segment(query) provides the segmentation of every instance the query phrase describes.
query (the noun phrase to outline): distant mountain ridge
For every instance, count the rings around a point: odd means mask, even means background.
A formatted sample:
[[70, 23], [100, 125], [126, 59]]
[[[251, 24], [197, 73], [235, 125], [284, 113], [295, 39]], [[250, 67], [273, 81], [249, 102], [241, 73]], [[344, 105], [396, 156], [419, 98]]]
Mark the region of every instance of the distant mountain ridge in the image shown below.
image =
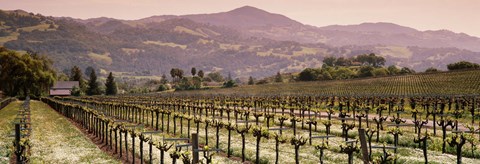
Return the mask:
[[230, 73], [234, 76], [243, 77], [263, 77], [272, 75], [278, 72], [297, 72], [309, 67], [321, 67], [324, 56], [349, 57], [366, 53], [376, 53], [387, 58], [387, 65], [396, 65], [400, 67], [409, 67], [421, 72], [430, 67], [445, 69], [447, 64], [461, 60], [467, 60], [480, 63], [480, 38], [445, 30], [433, 31], [422, 31], [390, 23], [365, 23], [357, 25], [336, 25], [321, 27], [305, 25], [282, 15], [271, 13], [249, 6], [230, 11], [210, 14], [199, 14], [179, 16], [168, 15], [151, 17], [137, 20], [121, 20], [103, 17], [83, 20], [65, 17], [48, 17], [32, 13], [16, 11], [0, 12], [0, 20], [6, 20], [0, 26], [0, 45], [14, 50], [30, 50], [49, 55], [53, 59], [56, 69], [63, 70], [78, 64], [82, 69], [91, 66], [106, 71], [137, 73], [146, 72], [152, 75], [168, 74], [171, 68], [181, 68], [188, 71], [192, 66], [205, 71], [219, 71], [226, 75]]
[[447, 30], [427, 31], [420, 31], [413, 28], [402, 26], [396, 24], [383, 22], [373, 23], [364, 23], [356, 25], [334, 25], [322, 27], [317, 27], [306, 25], [279, 14], [275, 14], [250, 6], [245, 6], [226, 12], [207, 14], [201, 14], [174, 16], [154, 16], [138, 20], [133, 22], [156, 22], [179, 17], [190, 19], [197, 22], [206, 23], [218, 26], [225, 26], [246, 32], [252, 36], [259, 36], [279, 40], [290, 40], [305, 43], [322, 43], [336, 46], [359, 45], [384, 45], [407, 46], [416, 46], [432, 48], [437, 48], [454, 47], [473, 51], [480, 52], [480, 38], [461, 33], [455, 33]]

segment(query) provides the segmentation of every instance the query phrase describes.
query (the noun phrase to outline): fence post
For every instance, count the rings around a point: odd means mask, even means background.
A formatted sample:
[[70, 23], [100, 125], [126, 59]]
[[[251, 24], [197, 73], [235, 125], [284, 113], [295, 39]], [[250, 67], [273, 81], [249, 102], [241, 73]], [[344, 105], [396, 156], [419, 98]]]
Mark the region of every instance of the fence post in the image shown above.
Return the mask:
[[15, 144], [16, 148], [15, 149], [16, 159], [17, 163], [22, 163], [21, 158], [21, 153], [20, 138], [21, 138], [20, 125], [19, 123], [15, 123]]
[[199, 153], [198, 138], [198, 134], [196, 133], [192, 133], [192, 139], [191, 137], [192, 142], [190, 143], [192, 143], [192, 147], [193, 161], [192, 163], [195, 164], [199, 163]]
[[368, 164], [369, 162], [369, 157], [367, 144], [365, 134], [365, 129], [361, 128], [359, 128], [358, 131], [359, 136], [361, 145], [362, 155], [364, 163], [364, 164]]

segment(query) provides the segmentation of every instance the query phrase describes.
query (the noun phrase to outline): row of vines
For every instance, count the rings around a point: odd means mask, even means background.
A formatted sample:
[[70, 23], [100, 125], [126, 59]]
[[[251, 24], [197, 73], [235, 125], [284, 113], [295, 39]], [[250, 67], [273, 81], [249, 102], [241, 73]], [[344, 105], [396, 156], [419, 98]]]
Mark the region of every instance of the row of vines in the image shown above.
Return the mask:
[[[377, 163], [394, 162], [409, 162], [408, 153], [403, 156], [401, 149], [409, 149], [420, 148], [424, 154], [423, 160], [427, 162], [432, 153], [438, 152], [455, 155], [459, 164], [464, 156], [471, 160], [480, 158], [480, 153], [476, 146], [480, 138], [478, 120], [480, 115], [479, 98], [474, 96], [466, 97], [327, 97], [296, 96], [284, 97], [238, 97], [229, 96], [207, 97], [137, 96], [118, 97], [48, 98], [42, 99], [59, 112], [79, 123], [108, 145], [114, 152], [127, 157], [130, 150], [131, 161], [135, 162], [135, 154], [143, 163], [146, 158], [150, 163], [152, 159], [152, 147], [156, 147], [160, 153], [159, 161], [164, 161], [164, 155], [172, 146], [177, 145], [169, 153], [173, 162], [181, 158], [184, 163], [191, 162], [191, 151], [182, 150], [182, 143], [174, 144], [152, 134], [168, 135], [178, 137], [174, 141], [190, 138], [190, 133], [197, 133], [202, 138], [200, 142], [204, 149], [211, 149], [228, 157], [237, 156], [242, 162], [248, 160], [258, 163], [278, 163], [282, 157], [292, 154], [292, 162], [305, 163], [323, 162], [325, 153], [344, 154], [350, 164], [363, 158]], [[362, 157], [359, 152], [358, 129], [365, 129], [368, 142], [368, 158]], [[262, 158], [261, 147], [269, 148], [273, 145], [275, 154]], [[254, 155], [246, 155], [246, 147], [251, 144], [255, 145]], [[211, 163], [213, 153], [204, 153], [204, 162]], [[300, 154], [306, 151], [317, 156], [317, 160]], [[287, 145], [291, 145], [292, 153], [281, 151]], [[240, 142], [239, 149], [231, 144], [235, 142]], [[129, 136], [132, 146], [128, 147]], [[141, 143], [134, 145], [137, 138]], [[208, 141], [213, 139], [215, 143]]]

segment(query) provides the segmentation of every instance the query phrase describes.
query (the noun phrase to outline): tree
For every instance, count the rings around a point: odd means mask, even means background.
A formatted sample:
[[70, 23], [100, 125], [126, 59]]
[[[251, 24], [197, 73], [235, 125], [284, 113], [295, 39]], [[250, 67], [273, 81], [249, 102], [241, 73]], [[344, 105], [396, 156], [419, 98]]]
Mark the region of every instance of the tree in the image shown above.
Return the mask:
[[236, 87], [237, 86], [235, 81], [233, 80], [229, 80], [223, 83], [223, 87], [226, 88]]
[[367, 65], [375, 67], [380, 67], [384, 65], [386, 61], [385, 58], [384, 58], [380, 56], [376, 56], [376, 54], [372, 53], [368, 54], [358, 55], [355, 59], [355, 61], [362, 63], [362, 65]]
[[252, 76], [250, 76], [248, 81], [248, 85], [254, 85], [255, 81], [254, 83], [254, 80]]
[[191, 87], [193, 84], [191, 80], [188, 79], [190, 78], [185, 77], [181, 79], [178, 84], [175, 89], [178, 90], [187, 90], [191, 89]]
[[170, 74], [173, 80], [172, 80], [174, 83], [176, 76], [177, 78], [177, 70], [174, 68], [173, 67], [170, 71]]
[[373, 72], [374, 68], [371, 66], [363, 66], [361, 67], [360, 68], [358, 73], [358, 77], [369, 77], [374, 76]]
[[165, 74], [164, 73], [161, 77], [161, 83], [163, 84], [167, 84], [168, 82], [168, 80]]
[[85, 76], [89, 76], [93, 70], [95, 70], [92, 66], [88, 66], [85, 70], [84, 74], [85, 72]]
[[199, 77], [192, 77], [192, 88], [195, 89], [200, 89], [202, 86], [202, 79]]
[[465, 61], [459, 61], [461, 62], [452, 63], [447, 65], [448, 70], [452, 70], [469, 69], [479, 69], [480, 67], [480, 65], [478, 64]]
[[162, 92], [160, 91], [165, 91], [169, 89], [167, 85], [163, 84], [160, 84], [158, 88], [157, 87], [157, 91]]
[[93, 70], [90, 75], [90, 78], [88, 84], [87, 95], [100, 95], [101, 93], [101, 89], [100, 91], [99, 85], [97, 81], [97, 77], [95, 71], [96, 70]]
[[425, 72], [428, 73], [438, 72], [438, 70], [436, 68], [432, 67], [428, 68], [427, 68]]
[[338, 66], [347, 66], [351, 65], [351, 61], [349, 59], [342, 57], [338, 57], [340, 58], [336, 59], [335, 65]]
[[299, 76], [299, 80], [302, 81], [312, 81], [316, 80], [318, 76], [320, 73], [321, 72], [317, 70], [312, 68], [307, 68], [305, 69], [301, 72], [300, 72]]
[[369, 54], [369, 56], [371, 61], [371, 65], [374, 67], [380, 67], [384, 65], [385, 65], [386, 60], [384, 60], [386, 59], [380, 56], [377, 56], [373, 53]]
[[389, 72], [388, 71], [386, 68], [375, 68], [373, 71], [373, 75], [376, 77], [383, 76], [387, 76]]
[[201, 70], [198, 72], [198, 76], [203, 79], [204, 78], [204, 74], [203, 70]]
[[[334, 72], [333, 70], [334, 73], [333, 78], [336, 79], [350, 79], [355, 77], [356, 73], [352, 70], [347, 67], [341, 67], [337, 68]], [[327, 72], [329, 71], [325, 71], [323, 72]]]
[[218, 72], [209, 72], [211, 73], [207, 74], [207, 78], [208, 77], [214, 81], [217, 82], [222, 82], [224, 81], [224, 77]]
[[337, 59], [335, 57], [331, 56], [330, 57], [326, 57], [323, 59], [323, 63], [328, 66], [332, 66], [331, 67], [335, 66], [336, 61]]
[[78, 81], [79, 83], [80, 89], [84, 91], [85, 87], [84, 83], [83, 83], [84, 81], [82, 75], [82, 73], [79, 67], [77, 66], [73, 66], [75, 67], [72, 67], [70, 75], [70, 79], [68, 80], [73, 81]]
[[277, 72], [277, 75], [275, 77], [275, 82], [283, 82], [283, 78], [281, 74], [279, 73], [281, 72]]
[[74, 86], [71, 91], [71, 95], [74, 96], [81, 96], [82, 94], [80, 88], [76, 87], [77, 86]]
[[322, 79], [325, 80], [332, 80], [333, 78], [331, 74], [329, 73], [331, 72], [326, 71], [322, 71]]
[[403, 67], [400, 71], [399, 74], [410, 74], [415, 73], [415, 71], [407, 67]]
[[[172, 81], [178, 81], [183, 78], [184, 71], [182, 69], [176, 68], [172, 68], [170, 72], [171, 76], [173, 79]], [[175, 80], [176, 79], [178, 80]]]
[[400, 73], [400, 68], [399, 70], [396, 66], [392, 65], [387, 68], [389, 75], [396, 75]]
[[227, 81], [233, 80], [231, 76], [231, 73], [229, 72], [227, 77]]
[[23, 54], [0, 47], [0, 88], [4, 93], [5, 95], [12, 96], [41, 96], [46, 93], [49, 87], [52, 86], [56, 78], [56, 73], [52, 67], [52, 61], [45, 56], [30, 52]]
[[195, 76], [197, 72], [196, 68], [194, 66], [193, 68], [192, 66], [191, 71], [192, 76]]
[[105, 85], [106, 87], [106, 95], [116, 95], [117, 93], [117, 87], [116, 83], [112, 74], [112, 72], [110, 72], [108, 77], [107, 78]]

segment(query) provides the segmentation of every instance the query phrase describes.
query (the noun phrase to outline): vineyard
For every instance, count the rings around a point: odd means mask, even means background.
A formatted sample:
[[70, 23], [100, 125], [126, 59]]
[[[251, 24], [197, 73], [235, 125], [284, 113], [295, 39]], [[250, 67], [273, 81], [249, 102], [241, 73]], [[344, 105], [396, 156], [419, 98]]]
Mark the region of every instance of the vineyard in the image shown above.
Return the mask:
[[467, 71], [454, 71], [424, 74], [405, 75], [384, 77], [344, 80], [336, 80], [311, 82], [277, 83], [262, 85], [242, 86], [226, 89], [220, 88], [216, 88], [200, 91], [189, 91], [184, 94], [218, 94], [257, 95], [298, 95], [302, 96], [304, 95], [351, 96], [414, 96], [467, 95], [476, 94], [480, 93], [480, 70], [469, 70]]
[[[480, 163], [480, 152], [476, 147], [479, 137], [479, 98], [472, 96], [444, 97], [361, 97], [307, 96], [244, 97], [220, 96], [216, 97], [204, 96], [184, 97], [162, 96], [124, 96], [120, 97], [47, 98], [41, 99], [63, 115], [73, 120], [101, 140], [104, 145], [117, 156], [129, 162], [154, 163], [174, 163], [178, 161], [189, 163], [194, 159], [193, 154], [199, 153], [200, 160], [206, 163], [218, 162], [223, 163], [248, 162], [263, 163], [361, 163], [364, 159], [376, 163], [423, 163], [427, 161], [433, 163]], [[367, 150], [366, 157], [360, 153], [360, 138], [365, 139]], [[198, 134], [198, 144], [194, 144], [191, 140], [193, 134]], [[359, 129], [363, 130], [365, 138], [359, 136]]]
[[0, 101], [0, 129], [1, 139], [0, 164], [14, 161], [26, 163], [228, 163], [432, 163], [480, 163], [480, 151], [477, 146], [480, 141], [480, 104], [479, 87], [480, 71], [461, 71], [430, 74], [423, 74], [340, 81], [328, 81], [287, 84], [274, 84], [247, 86], [225, 89], [216, 89], [158, 94], [72, 97], [43, 97], [40, 101], [30, 100], [20, 101], [10, 98]]

